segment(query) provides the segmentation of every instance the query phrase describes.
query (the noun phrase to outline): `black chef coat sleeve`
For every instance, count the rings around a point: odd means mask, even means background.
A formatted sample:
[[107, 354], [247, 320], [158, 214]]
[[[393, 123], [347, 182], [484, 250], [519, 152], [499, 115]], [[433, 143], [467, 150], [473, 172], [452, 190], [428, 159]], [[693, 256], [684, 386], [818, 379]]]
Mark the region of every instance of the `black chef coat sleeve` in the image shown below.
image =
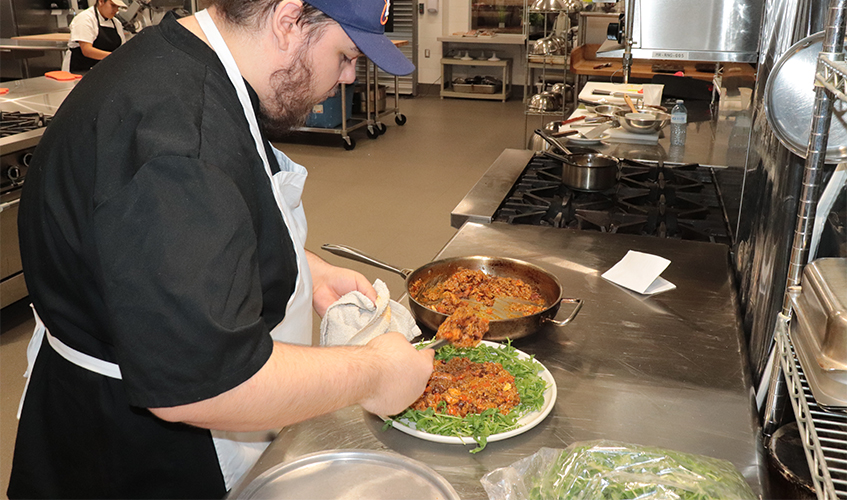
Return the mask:
[[216, 167], [195, 158], [170, 156], [154, 158], [143, 165], [128, 184], [94, 208], [93, 223], [100, 282], [115, 349], [130, 403], [142, 407], [176, 406], [213, 397], [242, 383], [259, 370], [271, 355], [272, 343], [267, 326], [261, 321], [262, 293], [257, 260], [257, 238], [245, 200], [231, 178]]

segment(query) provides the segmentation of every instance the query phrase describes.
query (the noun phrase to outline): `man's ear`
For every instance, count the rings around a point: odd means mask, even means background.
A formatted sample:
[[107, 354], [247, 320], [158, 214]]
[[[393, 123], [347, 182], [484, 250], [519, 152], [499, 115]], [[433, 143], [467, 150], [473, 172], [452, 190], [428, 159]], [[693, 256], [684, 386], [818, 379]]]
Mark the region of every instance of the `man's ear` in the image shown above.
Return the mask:
[[271, 18], [271, 28], [276, 40], [279, 50], [286, 51], [290, 45], [293, 32], [296, 28], [296, 22], [299, 18], [302, 12], [303, 5], [300, 0], [283, 0], [278, 3], [273, 12]]

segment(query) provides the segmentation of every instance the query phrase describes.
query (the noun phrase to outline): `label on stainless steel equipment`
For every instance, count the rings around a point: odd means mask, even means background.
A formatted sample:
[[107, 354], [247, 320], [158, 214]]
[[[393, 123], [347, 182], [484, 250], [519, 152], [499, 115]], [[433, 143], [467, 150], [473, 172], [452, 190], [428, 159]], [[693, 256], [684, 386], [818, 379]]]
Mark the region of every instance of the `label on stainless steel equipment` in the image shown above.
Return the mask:
[[653, 59], [681, 60], [685, 60], [689, 58], [687, 52], [656, 51], [653, 51], [651, 57]]

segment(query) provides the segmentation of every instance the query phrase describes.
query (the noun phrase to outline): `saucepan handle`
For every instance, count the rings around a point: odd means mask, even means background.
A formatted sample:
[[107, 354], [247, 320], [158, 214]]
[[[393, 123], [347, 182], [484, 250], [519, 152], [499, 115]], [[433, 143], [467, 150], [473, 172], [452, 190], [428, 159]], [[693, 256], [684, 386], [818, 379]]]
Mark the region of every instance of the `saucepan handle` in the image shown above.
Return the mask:
[[380, 268], [400, 275], [406, 279], [412, 273], [412, 269], [398, 268], [369, 256], [358, 250], [344, 245], [330, 244], [325, 244], [320, 248], [338, 256], [344, 257]]
[[576, 304], [574, 308], [570, 314], [566, 319], [559, 321], [552, 318], [546, 318], [547, 321], [552, 323], [557, 326], [563, 326], [572, 321], [577, 315], [581, 308], [583, 304], [583, 300], [579, 298], [574, 298], [562, 297], [560, 300], [562, 305], [566, 303]]
[[[571, 154], [571, 152], [552, 137], [540, 129], [536, 129], [535, 133], [546, 141], [551, 146], [561, 151], [565, 154]], [[563, 158], [560, 159], [563, 161]], [[546, 153], [546, 151], [543, 152]]]

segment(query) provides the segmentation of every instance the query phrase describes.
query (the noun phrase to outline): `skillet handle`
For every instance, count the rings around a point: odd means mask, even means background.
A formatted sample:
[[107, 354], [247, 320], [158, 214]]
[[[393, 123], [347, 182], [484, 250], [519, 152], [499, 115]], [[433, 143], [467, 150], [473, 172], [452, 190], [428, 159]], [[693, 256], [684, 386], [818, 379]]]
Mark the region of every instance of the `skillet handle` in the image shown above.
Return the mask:
[[570, 313], [569, 317], [561, 321], [556, 320], [552, 318], [546, 318], [546, 322], [547, 321], [556, 325], [557, 326], [563, 326], [572, 321], [576, 316], [580, 310], [583, 304], [583, 300], [579, 298], [573, 298], [561, 297], [561, 304], [566, 303], [564, 302], [575, 304], [574, 310]]
[[343, 245], [329, 244], [325, 244], [320, 248], [338, 256], [361, 262], [367, 264], [401, 275], [405, 279], [412, 273], [412, 269], [398, 268], [384, 262], [371, 257], [356, 249]]

